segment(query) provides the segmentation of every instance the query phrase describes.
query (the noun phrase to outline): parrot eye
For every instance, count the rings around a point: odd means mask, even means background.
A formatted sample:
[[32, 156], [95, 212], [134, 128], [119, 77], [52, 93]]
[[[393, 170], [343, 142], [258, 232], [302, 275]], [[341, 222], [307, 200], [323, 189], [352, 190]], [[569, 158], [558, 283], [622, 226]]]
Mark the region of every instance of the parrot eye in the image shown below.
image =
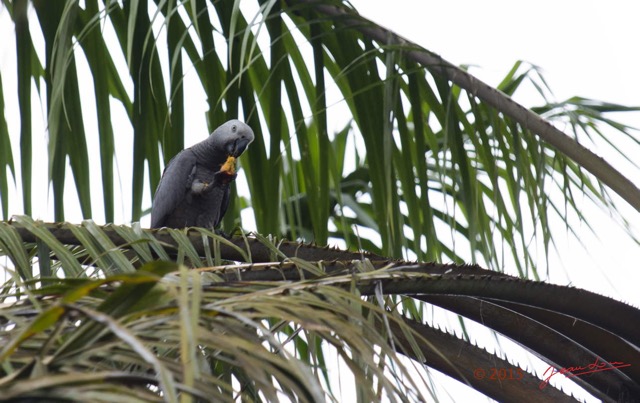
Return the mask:
[[232, 132], [236, 133], [235, 132], [237, 131], [237, 127], [238, 126], [234, 125], [232, 127]]

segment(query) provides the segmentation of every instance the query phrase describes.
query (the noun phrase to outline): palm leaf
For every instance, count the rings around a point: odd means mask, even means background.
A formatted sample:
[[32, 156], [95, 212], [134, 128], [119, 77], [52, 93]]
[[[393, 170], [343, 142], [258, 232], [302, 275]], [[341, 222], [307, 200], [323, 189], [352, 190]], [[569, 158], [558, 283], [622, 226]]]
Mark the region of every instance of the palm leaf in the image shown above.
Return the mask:
[[[247, 15], [246, 11], [200, 0], [183, 4], [168, 2], [151, 3], [151, 16], [146, 1], [109, 2], [103, 10], [94, 0], [83, 10], [74, 2], [36, 7], [47, 46], [46, 70], [51, 163], [56, 218], [64, 217], [63, 190], [68, 156], [84, 217], [91, 217], [92, 198], [88, 191], [88, 154], [100, 154], [105, 221], [110, 222], [119, 206], [113, 183], [114, 132], [119, 131], [109, 119], [109, 94], [124, 106], [134, 132], [131, 220], [143, 217], [145, 186], [152, 195], [160, 176], [161, 158], [166, 162], [183, 147], [185, 110], [182, 102], [187, 66], [193, 66], [199, 84], [207, 93], [209, 108], [205, 121], [210, 129], [242, 112], [258, 136], [242, 162], [251, 194], [251, 205], [259, 232], [298, 237], [324, 244], [328, 240], [327, 222], [341, 229], [330, 233], [354, 248], [363, 243], [386, 255], [439, 259], [473, 260], [477, 257], [494, 269], [500, 267], [492, 234], [506, 234], [500, 238], [523, 274], [536, 270], [536, 261], [528, 255], [525, 211], [520, 206], [521, 197], [529, 200], [528, 216], [540, 223], [539, 232], [546, 250], [553, 241], [552, 223], [579, 211], [571, 199], [578, 188], [598, 204], [616, 210], [599, 181], [611, 177], [608, 172], [588, 167], [599, 158], [568, 160], [577, 157], [549, 138], [552, 149], [531, 134], [552, 131], [554, 138], [568, 138], [531, 115], [508, 98], [440, 58], [401, 39], [344, 8], [291, 1], [281, 7], [272, 2], [261, 2], [256, 15]], [[11, 10], [18, 26], [19, 58], [24, 108], [20, 162], [25, 212], [30, 213], [31, 164], [29, 99], [31, 78], [39, 78], [38, 62], [29, 39], [20, 35], [27, 20], [20, 1]], [[607, 124], [629, 137], [630, 129], [606, 116], [612, 112], [633, 111], [638, 108], [579, 101], [562, 104], [553, 103], [533, 109], [552, 120], [570, 120], [575, 134]], [[100, 139], [99, 150], [86, 150], [80, 114], [67, 112], [80, 109], [81, 95], [74, 90], [77, 77], [73, 52], [84, 52], [93, 76]], [[531, 82], [544, 94], [546, 83], [537, 70], [517, 62], [497, 88], [512, 96], [525, 81]], [[352, 114], [351, 143], [345, 150], [344, 139], [330, 132], [327, 122], [342, 109]], [[356, 198], [346, 196], [339, 182], [361, 169], [367, 169], [367, 182]], [[331, 148], [342, 147], [347, 157], [357, 150], [359, 163], [331, 173]], [[543, 186], [562, 177], [557, 193], [568, 200], [570, 209], [555, 216], [547, 212], [563, 211]], [[119, 42], [105, 46], [101, 25], [112, 26]], [[238, 225], [239, 198], [234, 199], [225, 226]], [[358, 223], [343, 214], [354, 208], [370, 210]], [[125, 56], [129, 70], [124, 75], [113, 67], [113, 58]], [[160, 29], [165, 29], [168, 51], [166, 61], [159, 53]], [[441, 221], [463, 237], [450, 239], [438, 229]], [[342, 103], [327, 99], [330, 89], [325, 77], [330, 77]], [[124, 90], [124, 83], [133, 83], [133, 101]], [[367, 229], [379, 233], [380, 240], [368, 239]], [[4, 166], [9, 166], [13, 156], [5, 151]], [[277, 107], [281, 98], [290, 114]], [[266, 49], [262, 37], [270, 37]], [[215, 43], [228, 39], [228, 46]]]
[[[133, 273], [109, 274], [112, 268], [102, 269], [104, 280], [52, 278], [44, 288], [31, 281], [9, 284], [18, 300], [3, 307], [5, 345], [0, 355], [6, 369], [0, 384], [5, 396], [31, 399], [46, 393], [64, 397], [70, 385], [54, 377], [90, 368], [106, 371], [103, 379], [116, 387], [125, 381], [142, 395], [154, 390], [168, 399], [186, 393], [197, 399], [208, 394], [226, 401], [236, 394], [257, 399], [275, 400], [284, 395], [295, 399], [316, 400], [331, 396], [321, 381], [331, 375], [328, 367], [312, 368], [322, 361], [329, 345], [357, 380], [364, 400], [381, 399], [420, 400], [425, 381], [398, 358], [395, 351], [439, 370], [495, 398], [535, 395], [536, 401], [569, 398], [551, 387], [544, 393], [539, 392], [540, 379], [515, 365], [504, 365], [527, 379], [516, 388], [486, 385], [472, 370], [489, 366], [497, 358], [459, 338], [437, 331], [417, 317], [413, 320], [396, 310], [396, 302], [385, 295], [428, 302], [478, 321], [524, 346], [552, 366], [565, 368], [576, 362], [596, 362], [601, 356], [625, 356], [625, 366], [571, 379], [599, 398], [612, 401], [635, 395], [640, 389], [638, 338], [634, 325], [640, 318], [640, 309], [579, 289], [529, 281], [471, 266], [380, 261], [373, 255], [354, 261], [353, 253], [301, 245], [294, 248], [257, 237], [248, 247], [258, 253], [250, 259], [260, 261], [260, 247], [276, 251], [283, 261], [204, 267], [190, 272], [173, 263], [147, 263]], [[110, 227], [101, 228], [88, 221], [82, 226], [53, 226], [21, 219], [20, 224], [0, 226], [3, 240], [19, 234], [25, 243], [2, 243], [2, 254], [17, 262], [34, 248], [33, 239], [44, 238], [56, 257], [72, 245], [79, 260], [98, 244], [118, 255], [125, 250], [132, 262], [138, 261], [130, 242], [148, 242], [150, 237], [174, 241], [157, 244], [181, 257], [196, 252], [189, 260], [197, 266], [203, 253], [194, 249], [203, 234], [175, 236], [176, 231], [150, 231], [145, 234], [120, 226], [120, 232], [127, 232], [128, 241]], [[37, 387], [27, 375], [37, 365], [42, 376], [53, 378]], [[321, 261], [307, 261], [292, 255], [307, 250]], [[452, 360], [452, 351], [469, 350], [468, 360]], [[18, 297], [24, 290], [39, 294], [38, 302]], [[310, 352], [309, 343], [316, 338], [328, 344]], [[236, 254], [233, 248], [220, 249], [220, 259]], [[226, 378], [212, 378], [223, 365]], [[89, 227], [95, 238], [80, 235]], [[52, 240], [51, 228], [62, 241]], [[95, 392], [87, 380], [86, 393]], [[40, 363], [37, 356], [51, 357]]]
[[[638, 209], [638, 188], [585, 148], [604, 145], [633, 164], [631, 148], [638, 145], [634, 130], [610, 116], [639, 108], [574, 97], [560, 103], [553, 100], [538, 68], [517, 61], [494, 90], [465, 71], [363, 18], [341, 1], [258, 1], [254, 12], [237, 2], [128, 0], [123, 2], [33, 2], [37, 20], [30, 17], [28, 0], [3, 1], [16, 27], [18, 95], [9, 94], [0, 80], [0, 110], [10, 101], [20, 105], [20, 156], [13, 156], [17, 136], [0, 125], [0, 187], [3, 217], [10, 216], [10, 178], [21, 177], [23, 211], [31, 215], [34, 150], [32, 146], [32, 82], [46, 111], [49, 135], [47, 159], [56, 221], [93, 217], [99, 196], [107, 222], [113, 222], [118, 211], [129, 211], [131, 221], [144, 220], [163, 165], [185, 146], [185, 122], [192, 118], [186, 86], [196, 84], [206, 93], [209, 110], [201, 117], [210, 131], [228, 118], [245, 118], [258, 137], [241, 161], [251, 197], [239, 188], [223, 224], [228, 231], [240, 223], [240, 210], [251, 207], [259, 233], [225, 240], [204, 229], [147, 232], [139, 225], [41, 224], [24, 215], [0, 226], [0, 244], [8, 275], [1, 299], [18, 301], [2, 311], [9, 324], [2, 329], [14, 349], [3, 366], [4, 386], [11, 397], [72, 398], [78, 389], [86, 400], [115, 400], [115, 395], [140, 400], [176, 399], [273, 400], [284, 396], [302, 400], [337, 398], [325, 350], [331, 345], [355, 379], [360, 400], [417, 400], [430, 393], [423, 376], [410, 377], [394, 350], [436, 368], [499, 400], [564, 397], [552, 389], [549, 395], [527, 394], [538, 382], [527, 374], [522, 388], [477, 381], [469, 369], [485, 367], [497, 357], [469, 345], [467, 323], [461, 322], [466, 341], [438, 333], [421, 319], [425, 302], [479, 321], [478, 305], [493, 313], [485, 325], [518, 341], [557, 367], [595, 356], [621, 353], [633, 366], [576, 381], [595, 396], [612, 401], [637, 393], [637, 355], [625, 343], [637, 344], [630, 329], [608, 321], [599, 306], [623, 310], [632, 324], [637, 310], [591, 294], [560, 287], [530, 283], [472, 267], [391, 262], [383, 256], [433, 261], [477, 262], [498, 271], [516, 270], [522, 278], [540, 278], [531, 245], [541, 240], [547, 259], [560, 223], [574, 236], [581, 230], [572, 217], [592, 228], [577, 199], [581, 196], [612, 213], [633, 234], [608, 193], [613, 190]], [[117, 311], [118, 299], [140, 280], [140, 269], [158, 267], [157, 259], [174, 261], [172, 275], [144, 277], [153, 288], [125, 300], [133, 308], [138, 300], [145, 315]], [[130, 203], [114, 189], [114, 162], [123, 157], [122, 139], [133, 143]], [[528, 110], [509, 98], [530, 82], [542, 96], [544, 104]], [[95, 150], [85, 133], [87, 96], [95, 98], [99, 141]], [[68, 160], [81, 210], [71, 211], [66, 201]], [[361, 252], [348, 252], [278, 239], [282, 236], [324, 245], [331, 239]], [[85, 57], [93, 80], [93, 93], [82, 79], [77, 57]], [[581, 300], [594, 316], [561, 304], [568, 295]], [[512, 320], [542, 337], [526, 338], [503, 323]], [[456, 348], [464, 348], [474, 359], [457, 363], [449, 358]], [[30, 34], [40, 27], [45, 49], [36, 49]], [[111, 120], [119, 103], [128, 122]], [[89, 177], [99, 166], [102, 182], [89, 184]], [[537, 292], [556, 300], [550, 305], [534, 297]], [[144, 305], [141, 297], [147, 292], [159, 297]], [[566, 124], [567, 135], [546, 122]], [[123, 129], [134, 129], [130, 140], [119, 136]], [[66, 361], [48, 359], [63, 350]], [[623, 150], [618, 139], [632, 145]], [[581, 337], [576, 325], [592, 339]]]

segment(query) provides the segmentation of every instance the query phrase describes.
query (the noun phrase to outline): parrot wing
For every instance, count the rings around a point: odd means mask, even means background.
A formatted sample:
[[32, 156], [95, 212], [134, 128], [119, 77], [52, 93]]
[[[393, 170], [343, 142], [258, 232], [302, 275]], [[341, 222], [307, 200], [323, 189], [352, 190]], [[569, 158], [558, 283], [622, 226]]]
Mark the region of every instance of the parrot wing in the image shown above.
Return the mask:
[[196, 167], [197, 160], [195, 155], [189, 148], [182, 151], [170, 160], [165, 168], [155, 193], [152, 206], [151, 217], [151, 228], [159, 228], [163, 226], [167, 218], [176, 208], [185, 197], [188, 190], [192, 184]]

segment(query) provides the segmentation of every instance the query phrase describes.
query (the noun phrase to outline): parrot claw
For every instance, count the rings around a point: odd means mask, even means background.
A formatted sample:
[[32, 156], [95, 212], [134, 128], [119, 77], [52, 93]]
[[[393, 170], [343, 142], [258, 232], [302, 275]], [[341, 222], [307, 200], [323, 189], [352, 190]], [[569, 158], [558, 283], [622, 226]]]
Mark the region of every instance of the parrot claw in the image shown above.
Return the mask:
[[209, 186], [209, 184], [198, 179], [195, 179], [192, 184], [191, 189], [194, 194], [200, 194], [204, 192]]
[[235, 173], [231, 174], [228, 172], [221, 170], [214, 174], [214, 179], [215, 177], [214, 183], [221, 184], [227, 184], [235, 180], [237, 176], [237, 174]]
[[221, 230], [219, 229], [215, 229], [214, 232], [215, 234], [220, 236], [228, 240], [230, 240], [232, 236], [232, 233], [231, 235], [227, 234]]

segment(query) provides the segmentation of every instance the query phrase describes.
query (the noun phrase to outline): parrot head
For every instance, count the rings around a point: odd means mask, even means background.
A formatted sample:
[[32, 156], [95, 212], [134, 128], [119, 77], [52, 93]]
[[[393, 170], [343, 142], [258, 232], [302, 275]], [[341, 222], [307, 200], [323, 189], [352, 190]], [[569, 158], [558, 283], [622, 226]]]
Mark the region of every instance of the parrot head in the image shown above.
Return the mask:
[[248, 146], [254, 139], [254, 134], [251, 128], [247, 124], [235, 119], [227, 122], [218, 127], [210, 136], [210, 140], [213, 144], [215, 148], [229, 156], [237, 158], [245, 151]]
[[254, 139], [254, 134], [251, 128], [244, 123], [238, 120], [230, 120], [217, 128], [206, 141], [207, 147], [214, 152], [216, 163], [221, 164], [220, 171], [228, 176], [232, 181], [235, 177], [236, 171], [236, 160], [246, 149]]

